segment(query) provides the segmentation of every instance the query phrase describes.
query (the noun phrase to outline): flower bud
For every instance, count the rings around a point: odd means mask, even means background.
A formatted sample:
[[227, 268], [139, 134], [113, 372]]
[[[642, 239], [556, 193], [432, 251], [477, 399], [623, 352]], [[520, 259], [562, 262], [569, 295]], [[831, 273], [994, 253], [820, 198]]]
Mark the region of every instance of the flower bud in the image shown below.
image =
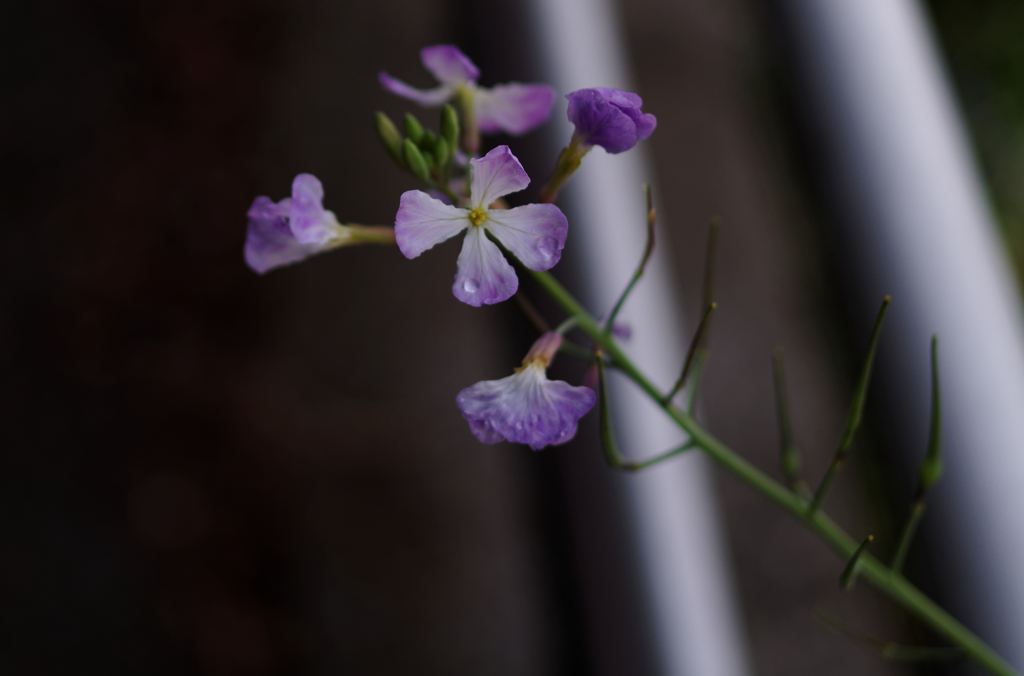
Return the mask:
[[446, 104], [442, 109], [440, 127], [442, 137], [448, 145], [449, 149], [453, 149], [457, 148], [459, 137], [459, 123], [457, 115], [454, 108], [450, 104]]
[[407, 169], [403, 156], [403, 140], [398, 130], [388, 116], [382, 112], [377, 112], [375, 115], [375, 127], [377, 135], [381, 143], [394, 162], [403, 170]]
[[447, 163], [451, 156], [449, 146], [444, 138], [437, 138], [433, 148], [432, 154], [436, 161], [439, 167], [443, 167]]
[[417, 146], [423, 151], [428, 152], [432, 152], [437, 141], [438, 137], [430, 130], [425, 130], [423, 136]]
[[404, 123], [406, 135], [412, 142], [418, 146], [421, 141], [424, 134], [424, 130], [422, 126], [412, 114], [407, 113], [404, 119]]
[[407, 138], [404, 142], [403, 147], [403, 155], [410, 172], [417, 178], [424, 181], [430, 181], [430, 175], [429, 166], [423, 155], [414, 143], [411, 138]]

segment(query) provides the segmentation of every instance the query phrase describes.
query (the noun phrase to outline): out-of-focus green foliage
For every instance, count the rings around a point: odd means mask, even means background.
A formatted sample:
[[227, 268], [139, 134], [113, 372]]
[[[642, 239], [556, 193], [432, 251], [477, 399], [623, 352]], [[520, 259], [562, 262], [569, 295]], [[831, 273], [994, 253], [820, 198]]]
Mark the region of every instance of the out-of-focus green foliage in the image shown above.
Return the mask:
[[992, 201], [1023, 287], [1024, 285], [1024, 0], [927, 0], [939, 38], [943, 45], [991, 193]]

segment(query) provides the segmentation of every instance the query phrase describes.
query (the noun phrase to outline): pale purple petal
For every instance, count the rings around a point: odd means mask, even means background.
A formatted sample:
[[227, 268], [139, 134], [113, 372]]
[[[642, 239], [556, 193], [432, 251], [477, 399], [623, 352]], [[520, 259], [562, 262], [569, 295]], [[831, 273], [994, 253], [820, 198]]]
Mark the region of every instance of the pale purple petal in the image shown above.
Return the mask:
[[417, 89], [381, 71], [378, 76], [379, 81], [384, 88], [396, 95], [415, 101], [421, 105], [426, 107], [442, 105], [453, 97], [456, 89], [455, 85], [443, 84], [435, 88], [427, 90]]
[[523, 134], [546, 121], [549, 115], [557, 93], [553, 88], [543, 84], [527, 85], [516, 83], [495, 86], [491, 89], [479, 88], [474, 97], [477, 126], [481, 132], [492, 133], [503, 131], [515, 135]]
[[294, 236], [300, 243], [323, 245], [338, 235], [337, 223], [333, 213], [323, 209], [322, 202], [324, 194], [321, 182], [312, 174], [300, 174], [293, 180], [291, 205], [289, 215], [289, 223]]
[[607, 88], [593, 88], [575, 91], [566, 96], [569, 102], [567, 113], [569, 120], [576, 126], [576, 132], [588, 145], [599, 145], [610, 153], [620, 153], [633, 147], [637, 142], [650, 136], [656, 126], [655, 116], [640, 112], [641, 98], [635, 94]]
[[529, 269], [538, 271], [550, 269], [558, 262], [567, 236], [567, 220], [559, 208], [552, 204], [528, 204], [508, 210], [489, 210], [485, 227]]
[[467, 211], [445, 204], [421, 191], [413, 190], [402, 194], [395, 222], [395, 233], [397, 245], [404, 256], [410, 259], [415, 258], [425, 251], [457, 234], [470, 225]]
[[250, 268], [262, 275], [271, 269], [301, 260], [321, 250], [321, 246], [300, 243], [296, 240], [286, 220], [290, 207], [291, 199], [287, 198], [276, 204], [267, 197], [262, 196], [256, 198], [248, 213], [249, 222], [244, 252], [245, 259]]
[[507, 145], [502, 145], [493, 149], [482, 158], [470, 160], [471, 176], [470, 192], [472, 205], [486, 208], [498, 198], [508, 194], [522, 190], [529, 185], [530, 180], [518, 159], [513, 155]]
[[485, 236], [483, 228], [471, 226], [464, 240], [462, 249], [457, 261], [457, 272], [453, 286], [453, 293], [460, 301], [476, 307], [486, 304], [494, 304], [509, 299], [518, 289], [518, 280], [513, 269], [505, 259], [499, 248]]
[[421, 49], [421, 59], [424, 66], [430, 72], [442, 83], [456, 85], [468, 82], [474, 82], [480, 77], [480, 70], [458, 48], [452, 45], [437, 45]]
[[490, 444], [497, 443], [504, 440], [504, 437], [499, 433], [485, 420], [468, 419], [467, 421], [471, 431], [476, 438], [484, 443]]
[[455, 400], [476, 437], [486, 443], [494, 443], [496, 433], [510, 441], [527, 444], [536, 451], [550, 444], [564, 443], [575, 435], [578, 420], [592, 408], [596, 400], [595, 392], [585, 387], [574, 387], [565, 382], [548, 380], [543, 367], [532, 364], [512, 376], [496, 381], [483, 381], [461, 391]]

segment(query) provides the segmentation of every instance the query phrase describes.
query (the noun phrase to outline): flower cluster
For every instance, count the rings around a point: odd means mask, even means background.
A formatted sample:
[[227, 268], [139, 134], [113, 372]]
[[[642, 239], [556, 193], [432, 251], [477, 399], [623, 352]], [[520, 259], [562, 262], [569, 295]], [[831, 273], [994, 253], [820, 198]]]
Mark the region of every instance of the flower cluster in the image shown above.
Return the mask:
[[[508, 208], [503, 197], [527, 188], [531, 180], [508, 146], [500, 145], [478, 158], [479, 132], [522, 134], [547, 120], [556, 95], [548, 85], [510, 83], [488, 88], [477, 85], [480, 71], [457, 47], [442, 45], [422, 49], [422, 63], [440, 82], [431, 90], [418, 90], [382, 72], [378, 78], [386, 90], [426, 106], [443, 106], [439, 136], [423, 128], [413, 115], [406, 115], [404, 137], [383, 112], [376, 115], [377, 134], [398, 166], [423, 182], [430, 191], [410, 190], [401, 195], [393, 227], [341, 224], [332, 212], [324, 209], [322, 182], [308, 173], [295, 177], [291, 196], [276, 203], [266, 196], [257, 197], [248, 213], [249, 225], [244, 253], [247, 264], [260, 274], [339, 246], [362, 242], [395, 243], [403, 255], [410, 259], [465, 231], [452, 291], [458, 300], [475, 307], [502, 302], [517, 292], [518, 278], [506, 254], [531, 271], [545, 271], [558, 264], [569, 231], [566, 216], [552, 203], [559, 187], [571, 176], [588, 150], [597, 145], [612, 153], [622, 153], [650, 135], [656, 124], [654, 116], [640, 112], [641, 100], [636, 94], [603, 88], [584, 89], [568, 94], [568, 118], [575, 128], [570, 144], [559, 157], [555, 172], [541, 192], [541, 203]], [[561, 332], [547, 332], [537, 341], [512, 377], [478, 383], [460, 392], [456, 401], [473, 434], [486, 444], [505, 440], [527, 444], [536, 449], [566, 442], [576, 434], [578, 420], [595, 405], [595, 393], [589, 388], [547, 379], [546, 369], [562, 344]], [[458, 144], [467, 155], [454, 156]]]
[[547, 120], [556, 94], [548, 85], [511, 83], [488, 88], [477, 86], [480, 70], [457, 48], [450, 45], [439, 45], [425, 48], [421, 51], [421, 59], [424, 66], [440, 83], [438, 87], [428, 90], [416, 89], [384, 72], [379, 73], [379, 81], [388, 91], [426, 106], [439, 106], [454, 99], [461, 104], [466, 125], [472, 135], [476, 130], [486, 133], [505, 132], [515, 135], [523, 134]]

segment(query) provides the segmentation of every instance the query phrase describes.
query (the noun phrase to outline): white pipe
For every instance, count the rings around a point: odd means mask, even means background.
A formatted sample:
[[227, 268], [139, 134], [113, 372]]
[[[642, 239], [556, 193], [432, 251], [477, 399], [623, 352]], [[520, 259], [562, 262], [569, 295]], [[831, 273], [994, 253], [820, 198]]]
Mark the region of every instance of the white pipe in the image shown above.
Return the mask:
[[[617, 501], [614, 508], [625, 521], [629, 554], [642, 598], [636, 599], [641, 623], [650, 633], [645, 642], [651, 654], [639, 658], [657, 674], [688, 676], [738, 676], [749, 673], [723, 541], [718, 508], [705, 458], [695, 451], [636, 475], [614, 475], [609, 490], [589, 495], [590, 500]], [[574, 286], [583, 289], [584, 302], [597, 313], [608, 312], [638, 263], [645, 241], [645, 210], [641, 186], [651, 175], [642, 146], [614, 157], [597, 147], [586, 158], [562, 196], [571, 223], [567, 247], [577, 248], [580, 278]], [[612, 4], [609, 0], [527, 0], [547, 81], [563, 93], [586, 87], [607, 86], [633, 91]], [[666, 391], [679, 373], [688, 339], [682, 330], [678, 299], [674, 294], [665, 246], [658, 249], [647, 273], [620, 316], [632, 326], [633, 336], [625, 348], [641, 369]], [[616, 378], [610, 387], [616, 432], [622, 450], [636, 457], [667, 450], [685, 439], [678, 429], [631, 384]], [[590, 642], [597, 673], [626, 673], [602, 658], [603, 642], [614, 641], [615, 626], [590, 627]], [[552, 116], [559, 120], [558, 135], [564, 145], [573, 129], [566, 120], [564, 98]], [[601, 588], [590, 588], [586, 594], [602, 594]], [[649, 142], [658, 143], [657, 130]]]
[[835, 193], [841, 238], [856, 266], [861, 319], [866, 327], [884, 293], [893, 294], [877, 380], [897, 410], [894, 438], [914, 465], [922, 458], [927, 433], [929, 392], [928, 349], [931, 333], [939, 334], [946, 471], [930, 498], [929, 522], [945, 599], [1018, 669], [1024, 669], [1024, 359], [1021, 304], [979, 180], [966, 135], [925, 19], [915, 0], [778, 0], [798, 66], [801, 99], [815, 124], [829, 182]]

